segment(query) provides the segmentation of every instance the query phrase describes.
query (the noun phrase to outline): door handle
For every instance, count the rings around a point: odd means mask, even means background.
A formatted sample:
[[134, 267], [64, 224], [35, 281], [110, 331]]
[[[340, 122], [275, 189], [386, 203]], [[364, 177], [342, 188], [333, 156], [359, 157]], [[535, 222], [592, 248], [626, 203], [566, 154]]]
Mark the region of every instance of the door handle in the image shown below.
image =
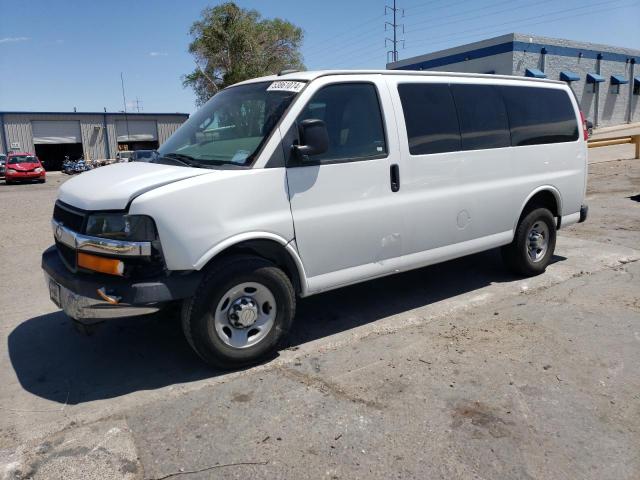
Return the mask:
[[399, 166], [396, 164], [394, 164], [390, 166], [390, 178], [391, 192], [395, 192], [399, 191], [400, 187], [400, 179]]

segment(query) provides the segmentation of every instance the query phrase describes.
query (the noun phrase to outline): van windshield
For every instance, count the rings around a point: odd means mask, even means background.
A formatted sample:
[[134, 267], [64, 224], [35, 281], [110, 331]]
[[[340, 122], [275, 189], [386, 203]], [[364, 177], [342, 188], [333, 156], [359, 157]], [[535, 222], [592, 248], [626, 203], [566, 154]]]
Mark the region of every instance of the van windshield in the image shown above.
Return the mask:
[[[251, 164], [254, 158], [302, 86], [301, 82], [259, 82], [226, 89], [218, 93], [210, 100], [170, 137], [158, 150], [160, 157], [156, 161], [162, 162], [162, 157], [173, 158], [191, 166], [208, 167], [218, 165], [229, 165], [246, 166]], [[279, 84], [296, 84], [291, 87]]]

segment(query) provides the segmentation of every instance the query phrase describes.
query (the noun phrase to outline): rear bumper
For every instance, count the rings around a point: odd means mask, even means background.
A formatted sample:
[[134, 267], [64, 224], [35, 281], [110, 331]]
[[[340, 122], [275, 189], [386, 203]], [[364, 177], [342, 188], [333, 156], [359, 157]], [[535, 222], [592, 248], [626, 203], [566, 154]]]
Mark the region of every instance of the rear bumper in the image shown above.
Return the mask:
[[[107, 319], [136, 316], [156, 312], [167, 302], [187, 298], [193, 295], [200, 282], [202, 273], [197, 271], [183, 273], [175, 272], [156, 278], [140, 281], [98, 274], [74, 273], [67, 269], [58, 254], [56, 247], [52, 246], [42, 253], [42, 266], [52, 299], [70, 317], [85, 324], [92, 324]], [[116, 299], [117, 304], [105, 298]]]
[[585, 222], [588, 216], [588, 209], [589, 209], [588, 205], [585, 204], [581, 206], [580, 211], [580, 216], [579, 223]]

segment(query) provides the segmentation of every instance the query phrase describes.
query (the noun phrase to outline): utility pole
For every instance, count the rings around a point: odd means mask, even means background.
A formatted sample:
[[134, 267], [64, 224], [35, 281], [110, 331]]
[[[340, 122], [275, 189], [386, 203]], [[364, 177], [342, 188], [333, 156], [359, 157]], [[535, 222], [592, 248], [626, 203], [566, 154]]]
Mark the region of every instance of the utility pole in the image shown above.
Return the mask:
[[397, 18], [398, 12], [402, 12], [402, 17], [404, 17], [404, 9], [397, 8], [396, 0], [393, 0], [393, 6], [385, 5], [385, 17], [389, 11], [393, 16], [393, 22], [385, 21], [385, 31], [387, 31], [387, 27], [393, 28], [393, 38], [385, 37], [385, 48], [389, 41], [392, 45], [394, 50], [387, 51], [387, 63], [389, 63], [389, 54], [391, 54], [391, 62], [398, 62], [398, 50], [397, 46], [400, 41], [404, 45], [404, 39], [398, 41], [397, 34], [398, 28], [402, 26], [402, 32], [404, 35], [404, 24], [397, 24]]
[[124, 82], [123, 78], [123, 74], [121, 71], [121, 81], [122, 91], [123, 101], [125, 120], [127, 132], [127, 148], [129, 143], [130, 139], [129, 125], [127, 113], [127, 109], [125, 93]]

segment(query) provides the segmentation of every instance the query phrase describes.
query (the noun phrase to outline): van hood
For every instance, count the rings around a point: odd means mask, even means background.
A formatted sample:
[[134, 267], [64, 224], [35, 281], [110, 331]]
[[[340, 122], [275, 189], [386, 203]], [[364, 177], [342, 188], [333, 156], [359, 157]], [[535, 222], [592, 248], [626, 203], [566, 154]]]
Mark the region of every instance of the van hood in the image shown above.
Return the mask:
[[85, 210], [123, 210], [136, 197], [155, 188], [182, 180], [202, 175], [215, 173], [215, 170], [147, 163], [139, 163], [135, 162], [110, 165], [82, 173], [61, 185], [59, 192], [58, 199], [66, 204]]

